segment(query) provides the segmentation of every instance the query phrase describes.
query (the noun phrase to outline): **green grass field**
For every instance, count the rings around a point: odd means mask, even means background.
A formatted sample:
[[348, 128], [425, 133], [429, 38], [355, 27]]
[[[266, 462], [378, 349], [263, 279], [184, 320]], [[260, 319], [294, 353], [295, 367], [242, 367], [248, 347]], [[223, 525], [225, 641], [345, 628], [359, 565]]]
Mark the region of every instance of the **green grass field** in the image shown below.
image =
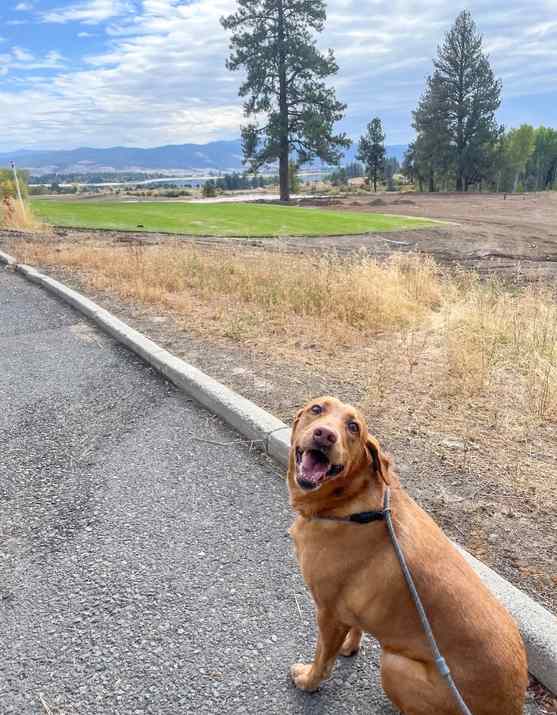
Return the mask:
[[33, 213], [40, 219], [53, 225], [128, 230], [136, 230], [140, 224], [142, 230], [204, 236], [240, 236], [244, 237], [340, 235], [390, 231], [433, 226], [432, 222], [423, 219], [377, 214], [326, 211], [284, 206], [241, 203], [201, 204], [165, 202], [87, 202], [32, 200]]

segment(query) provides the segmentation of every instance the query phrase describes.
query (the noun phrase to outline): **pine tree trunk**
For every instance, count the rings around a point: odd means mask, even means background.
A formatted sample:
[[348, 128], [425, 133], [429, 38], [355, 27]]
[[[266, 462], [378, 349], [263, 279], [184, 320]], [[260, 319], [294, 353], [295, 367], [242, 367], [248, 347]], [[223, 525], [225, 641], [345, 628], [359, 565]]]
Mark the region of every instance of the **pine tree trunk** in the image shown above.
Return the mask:
[[465, 144], [464, 133], [464, 119], [465, 115], [464, 102], [464, 60], [462, 56], [459, 57], [458, 70], [459, 75], [458, 82], [458, 103], [457, 112], [456, 163], [456, 192], [462, 192], [464, 187], [464, 181], [463, 160]]
[[289, 184], [289, 152], [288, 129], [288, 114], [285, 49], [284, 20], [284, 15], [283, 0], [278, 0], [278, 38], [279, 60], [279, 92], [280, 134], [279, 172], [280, 184], [280, 201], [288, 201], [290, 197]]

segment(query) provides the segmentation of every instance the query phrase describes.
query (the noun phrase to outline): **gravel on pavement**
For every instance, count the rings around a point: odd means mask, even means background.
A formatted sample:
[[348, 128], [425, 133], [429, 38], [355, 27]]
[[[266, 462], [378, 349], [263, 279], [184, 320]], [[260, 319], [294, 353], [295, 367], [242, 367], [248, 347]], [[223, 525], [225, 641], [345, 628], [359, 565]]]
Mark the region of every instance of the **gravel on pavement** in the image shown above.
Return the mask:
[[7, 715], [39, 713], [58, 715], [176, 713], [366, 713], [388, 715], [393, 713], [380, 687], [377, 665], [378, 646], [366, 638], [363, 655], [340, 662], [330, 681], [315, 696], [296, 691], [287, 676], [290, 663], [311, 658], [315, 641], [313, 607], [298, 570], [287, 531], [292, 517], [278, 468], [212, 415], [195, 405], [139, 360], [69, 308], [9, 270], [0, 270], [0, 713]]

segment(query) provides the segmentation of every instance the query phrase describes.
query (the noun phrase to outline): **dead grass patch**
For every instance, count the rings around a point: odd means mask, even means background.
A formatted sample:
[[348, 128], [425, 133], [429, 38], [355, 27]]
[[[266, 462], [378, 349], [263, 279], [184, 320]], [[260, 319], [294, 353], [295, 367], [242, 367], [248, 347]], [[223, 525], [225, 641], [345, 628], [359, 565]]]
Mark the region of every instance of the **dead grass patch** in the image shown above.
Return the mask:
[[557, 305], [549, 292], [538, 285], [511, 291], [496, 280], [482, 283], [476, 275], [465, 272], [442, 276], [431, 259], [415, 256], [394, 256], [381, 264], [364, 254], [346, 258], [333, 254], [317, 257], [249, 251], [244, 248], [210, 250], [183, 243], [160, 246], [116, 246], [91, 240], [74, 244], [31, 242], [14, 244], [11, 251], [28, 263], [72, 268], [92, 288], [171, 313], [179, 326], [198, 335], [232, 340], [282, 363], [297, 362], [365, 386], [364, 408], [394, 430], [414, 430], [431, 438], [431, 443], [455, 440], [464, 464], [482, 470], [498, 462], [502, 478], [522, 486], [535, 485], [544, 491], [553, 482], [549, 473], [529, 467], [528, 452], [547, 451], [539, 436], [554, 434], [557, 417]]
[[14, 199], [10, 197], [5, 197], [0, 206], [0, 226], [9, 229], [33, 232], [44, 231], [46, 226], [35, 217], [29, 204], [22, 205], [19, 200]]

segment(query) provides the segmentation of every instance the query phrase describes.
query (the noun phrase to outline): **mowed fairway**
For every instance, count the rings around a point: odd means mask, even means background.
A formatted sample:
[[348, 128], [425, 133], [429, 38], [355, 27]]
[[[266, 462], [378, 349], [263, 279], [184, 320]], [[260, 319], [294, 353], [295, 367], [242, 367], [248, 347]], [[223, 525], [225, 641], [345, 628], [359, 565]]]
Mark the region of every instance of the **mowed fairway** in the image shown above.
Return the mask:
[[31, 205], [38, 218], [48, 223], [63, 226], [125, 230], [138, 230], [205, 236], [223, 236], [246, 237], [343, 235], [400, 230], [433, 226], [432, 222], [422, 219], [370, 213], [336, 212], [285, 206], [239, 203], [204, 204], [168, 202], [86, 202], [34, 200]]

